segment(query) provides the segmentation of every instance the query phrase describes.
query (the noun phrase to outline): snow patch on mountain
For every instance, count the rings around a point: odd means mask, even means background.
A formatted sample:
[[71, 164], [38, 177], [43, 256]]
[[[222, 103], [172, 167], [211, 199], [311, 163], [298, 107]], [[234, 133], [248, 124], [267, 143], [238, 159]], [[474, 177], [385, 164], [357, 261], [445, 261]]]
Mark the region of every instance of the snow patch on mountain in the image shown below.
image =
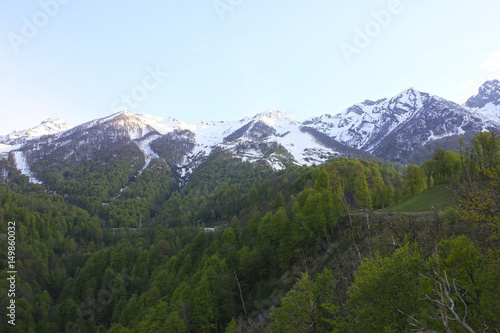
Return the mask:
[[16, 165], [16, 168], [21, 171], [21, 173], [29, 177], [29, 181], [33, 183], [39, 184], [43, 183], [37, 179], [33, 174], [29, 165], [22, 151], [15, 151], [13, 152]]
[[174, 117], [166, 117], [166, 118], [147, 115], [139, 115], [145, 122], [156, 130], [161, 134], [166, 134], [171, 132], [177, 129], [194, 131], [197, 127], [197, 125], [181, 121]]
[[159, 158], [159, 156], [154, 152], [150, 146], [151, 142], [162, 136], [160, 135], [151, 135], [147, 137], [140, 140], [136, 140], [133, 142], [137, 145], [144, 155], [145, 161], [144, 167], [142, 169], [139, 174], [141, 174], [145, 168], [146, 169], [149, 166], [150, 162], [155, 158]]
[[195, 135], [196, 147], [192, 154], [202, 153], [208, 156], [212, 149], [223, 144], [223, 138], [230, 134], [241, 126], [241, 123], [237, 121], [202, 121], [201, 123], [197, 124], [191, 130]]
[[490, 80], [492, 81], [487, 81], [478, 89], [478, 94], [469, 98], [464, 104], [464, 106], [469, 108], [479, 115], [484, 117], [490, 121], [500, 123], [500, 80]]
[[[238, 121], [224, 122], [213, 128], [205, 128], [205, 133], [197, 128], [197, 142], [204, 142], [204, 147], [218, 147], [232, 152], [236, 156], [241, 158], [245, 161], [261, 161], [266, 163], [274, 169], [279, 170], [285, 167], [282, 161], [284, 157], [274, 151], [281, 145], [291, 155], [293, 163], [300, 165], [310, 165], [314, 163], [320, 163], [337, 154], [324, 146], [308, 133], [301, 131], [302, 124], [280, 110], [270, 110], [251, 117], [244, 118]], [[221, 143], [221, 137], [224, 138]]]
[[[293, 156], [296, 164], [303, 165], [311, 165], [315, 163], [322, 163], [327, 159], [339, 155], [335, 152], [329, 150], [314, 139], [310, 134], [300, 131], [299, 127], [289, 129], [288, 133], [281, 137], [272, 138], [278, 143], [287, 149]], [[319, 157], [321, 156], [326, 156], [323, 158]]]
[[490, 102], [480, 109], [475, 109], [475, 111], [487, 118], [487, 119], [491, 121], [500, 122], [500, 104], [497, 105], [497, 104]]

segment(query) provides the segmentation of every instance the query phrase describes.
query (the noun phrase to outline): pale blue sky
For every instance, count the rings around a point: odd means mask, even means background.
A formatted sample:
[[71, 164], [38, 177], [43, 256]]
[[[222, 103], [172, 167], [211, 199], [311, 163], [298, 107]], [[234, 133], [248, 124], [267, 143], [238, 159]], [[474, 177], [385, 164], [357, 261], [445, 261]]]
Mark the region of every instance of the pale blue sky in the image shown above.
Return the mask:
[[[393, 96], [409, 86], [462, 103], [485, 79], [500, 78], [500, 41], [500, 0], [455, 1], [417, 0], [364, 1], [330, 0], [301, 1], [295, 0], [212, 0], [184, 1], [180, 0], [110, 1], [57, 0], [23, 1], [0, 0], [0, 135], [36, 125], [48, 117], [61, 118], [72, 125], [111, 114], [127, 104], [132, 112], [175, 117], [187, 121], [238, 119], [271, 109], [281, 109], [300, 121], [326, 113], [337, 113], [360, 101]], [[340, 47], [348, 44], [358, 49], [348, 60]], [[367, 29], [370, 36], [366, 42], [358, 34]], [[383, 21], [377, 22], [374, 13], [379, 13]], [[133, 96], [127, 102], [121, 99], [126, 95]]]

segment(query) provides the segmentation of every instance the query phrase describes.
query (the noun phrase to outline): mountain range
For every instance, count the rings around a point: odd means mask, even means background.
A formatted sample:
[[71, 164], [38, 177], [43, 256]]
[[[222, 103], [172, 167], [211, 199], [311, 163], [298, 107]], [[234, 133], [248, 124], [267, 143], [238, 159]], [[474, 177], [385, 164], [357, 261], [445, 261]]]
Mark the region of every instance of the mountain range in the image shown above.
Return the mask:
[[421, 162], [432, 155], [436, 147], [457, 150], [459, 135], [469, 138], [476, 132], [486, 130], [500, 131], [500, 80], [484, 82], [476, 95], [471, 97], [462, 105], [437, 96], [410, 88], [391, 98], [385, 98], [375, 101], [366, 100], [352, 106], [338, 114], [325, 114], [302, 121], [295, 120], [282, 111], [272, 110], [234, 121], [203, 121], [199, 123], [187, 123], [175, 118], [136, 114], [124, 111], [71, 128], [63, 120], [49, 119], [34, 128], [0, 136], [0, 158], [14, 157], [17, 168], [35, 180], [39, 172], [62, 163], [67, 166], [91, 159], [104, 152], [126, 147], [144, 170], [154, 158], [162, 159], [176, 172], [182, 182], [187, 182], [192, 171], [214, 150], [224, 150], [245, 161], [255, 162], [277, 170], [285, 168], [287, 164], [308, 165], [341, 156], [363, 158], [378, 158], [404, 164]]

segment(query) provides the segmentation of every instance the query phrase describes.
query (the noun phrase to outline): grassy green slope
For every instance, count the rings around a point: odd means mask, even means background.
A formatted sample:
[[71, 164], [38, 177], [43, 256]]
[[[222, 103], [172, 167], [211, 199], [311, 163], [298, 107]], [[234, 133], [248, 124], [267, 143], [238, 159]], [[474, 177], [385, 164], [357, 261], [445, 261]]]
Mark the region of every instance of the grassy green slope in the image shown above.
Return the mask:
[[447, 185], [439, 185], [418, 194], [402, 202], [395, 205], [389, 207], [386, 211], [393, 212], [411, 212], [432, 211], [433, 207], [442, 209], [446, 209], [448, 207], [452, 207], [455, 205], [453, 196]]

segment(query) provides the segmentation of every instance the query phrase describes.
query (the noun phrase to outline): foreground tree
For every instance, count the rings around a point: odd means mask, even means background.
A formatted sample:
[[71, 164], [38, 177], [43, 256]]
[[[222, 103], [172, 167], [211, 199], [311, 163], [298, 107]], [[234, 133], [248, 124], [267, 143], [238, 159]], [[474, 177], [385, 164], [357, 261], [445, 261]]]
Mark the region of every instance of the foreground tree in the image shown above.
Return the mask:
[[421, 299], [421, 312], [411, 314], [405, 313], [409, 320], [410, 325], [414, 327], [414, 331], [437, 332], [497, 332], [500, 328], [500, 319], [498, 315], [500, 311], [500, 271], [498, 267], [498, 263], [493, 256], [483, 254], [466, 235], [443, 240], [439, 243], [437, 258], [430, 258], [427, 262], [428, 267], [426, 273], [420, 273], [422, 289], [424, 295]]
[[330, 303], [333, 299], [331, 292], [333, 289], [333, 276], [330, 270], [325, 271], [312, 280], [307, 272], [301, 277], [292, 290], [288, 292], [282, 300], [281, 307], [275, 308], [271, 314], [271, 323], [269, 327], [272, 332], [282, 333], [295, 332], [326, 332], [331, 326], [328, 322], [329, 312], [335, 311], [335, 307]]
[[468, 224], [468, 232], [475, 242], [497, 253], [497, 257], [500, 256], [500, 168], [499, 160], [500, 148], [499, 138], [496, 134], [489, 132], [482, 132], [473, 137], [471, 149], [461, 147], [462, 149], [460, 157], [461, 163], [462, 182], [454, 184], [453, 191], [460, 208], [456, 212], [457, 219], [464, 221]]
[[402, 332], [410, 327], [407, 318], [401, 313], [415, 313], [418, 306], [418, 298], [419, 274], [422, 270], [422, 258], [415, 244], [407, 244], [395, 252], [393, 256], [383, 257], [378, 256], [373, 260], [368, 259], [363, 261], [348, 292], [349, 298], [347, 305], [354, 315], [353, 321], [349, 325], [349, 332]]

